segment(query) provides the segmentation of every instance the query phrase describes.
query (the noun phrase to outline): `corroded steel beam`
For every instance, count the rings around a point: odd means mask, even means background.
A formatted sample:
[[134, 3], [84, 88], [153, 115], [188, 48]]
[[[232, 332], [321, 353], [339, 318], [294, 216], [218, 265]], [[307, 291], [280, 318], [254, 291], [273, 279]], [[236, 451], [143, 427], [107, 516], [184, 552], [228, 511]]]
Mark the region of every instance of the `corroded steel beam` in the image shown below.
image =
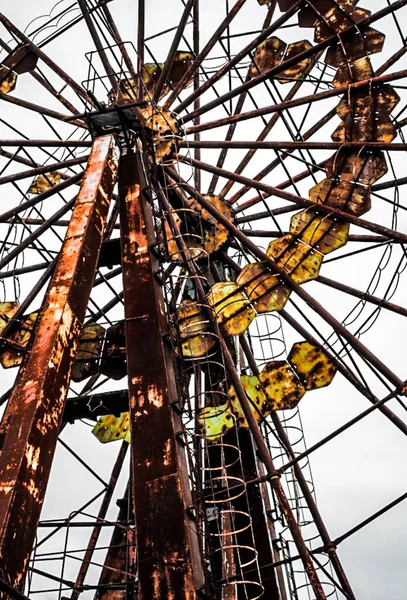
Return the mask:
[[25, 210], [34, 206], [40, 203], [44, 200], [66, 189], [72, 185], [80, 182], [83, 176], [83, 171], [82, 171], [59, 184], [33, 197], [29, 200], [21, 203], [9, 210], [1, 214], [0, 215], [0, 223], [6, 222]]
[[45, 165], [42, 167], [36, 167], [27, 171], [21, 171], [18, 173], [14, 173], [10, 175], [5, 175], [4, 177], [0, 177], [0, 185], [7, 183], [11, 183], [15, 181], [19, 181], [21, 179], [26, 179], [40, 175], [51, 173], [53, 173], [56, 171], [84, 163], [88, 160], [89, 156], [77, 156], [76, 158], [72, 158], [55, 163], [51, 165]]
[[[337, 42], [338, 34], [336, 33], [321, 42], [289, 59], [283, 60], [280, 64], [265, 71], [217, 98], [204, 105], [197, 111], [190, 112], [183, 122], [191, 121], [196, 117], [218, 106], [263, 82], [276, 76], [286, 69], [325, 50], [333, 43]], [[201, 86], [199, 90], [188, 97], [178, 106], [174, 110], [179, 113], [192, 103], [198, 93], [200, 95], [210, 87], [253, 49], [261, 41], [267, 38], [271, 29], [275, 30], [283, 25], [288, 19], [282, 17], [292, 16], [299, 7], [300, 2], [295, 4], [281, 17], [275, 21], [271, 27], [266, 30], [248, 46], [234, 56], [229, 62], [224, 65]], [[354, 35], [355, 29], [359, 30], [364, 28], [407, 5], [407, 0], [398, 0], [390, 5], [347, 27], [340, 32], [340, 38]]]
[[0, 577], [17, 589], [22, 589], [29, 557], [33, 544], [57, 440], [77, 344], [81, 331], [92, 286], [110, 201], [118, 169], [118, 154], [113, 136], [105, 136], [95, 141], [56, 268], [39, 314], [31, 344], [11, 395], [0, 428], [1, 451], [0, 460]]
[[[11, 161], [31, 167], [38, 167], [43, 166], [39, 163], [38, 163], [31, 159], [30, 160], [13, 152], [13, 153], [6, 151], [0, 147], [0, 156], [7, 158]], [[70, 180], [70, 175], [66, 173], [60, 173], [61, 179], [64, 180]], [[49, 153], [50, 157], [53, 153]]]
[[192, 9], [197, 0], [189, 0], [185, 5], [184, 10], [178, 25], [166, 59], [158, 81], [154, 90], [152, 99], [153, 103], [158, 101], [163, 90], [175, 58], [179, 43], [184, 33], [185, 28]]
[[117, 78], [113, 68], [110, 63], [105, 50], [104, 45], [99, 37], [97, 29], [86, 2], [86, 0], [78, 0], [79, 5], [89, 32], [91, 36], [104, 69], [111, 86], [115, 90], [118, 84]]
[[193, 140], [180, 141], [179, 148], [193, 148], [216, 149], [226, 148], [231, 149], [251, 149], [284, 150], [299, 150], [303, 149], [308, 150], [360, 150], [365, 148], [370, 149], [405, 152], [407, 149], [407, 144], [403, 143], [369, 142], [360, 141], [342, 142], [277, 141], [214, 141], [202, 140], [197, 142]]
[[[228, 27], [246, 1], [247, 0], [238, 0], [235, 4], [227, 13], [225, 18], [213, 34], [202, 50], [197, 54], [194, 61], [177, 84], [166, 101], [164, 106], [167, 110], [172, 104], [180, 93], [185, 87], [187, 83], [198, 70], [201, 65], [210, 52], [218, 42], [222, 34]], [[193, 92], [198, 94], [198, 87]]]
[[134, 79], [136, 78], [136, 72], [133, 65], [130, 57], [127, 51], [125, 44], [122, 39], [118, 28], [117, 27], [112, 15], [106, 3], [100, 3], [100, 7], [109, 25], [112, 35], [115, 39], [127, 68]]
[[248, 486], [246, 482], [254, 480], [259, 477], [256, 454], [251, 435], [249, 431], [241, 429], [238, 434], [239, 445], [242, 455], [242, 462], [244, 477], [247, 487], [247, 495], [252, 521], [252, 531], [255, 543], [255, 547], [258, 553], [258, 560], [262, 582], [264, 589], [264, 597], [270, 600], [281, 600], [279, 596], [276, 580], [276, 572], [267, 566], [273, 562], [273, 551], [268, 528], [268, 517], [266, 511], [266, 507], [263, 501], [263, 496], [260, 482]]
[[[200, 53], [200, 2], [198, 1], [193, 8], [193, 51], [196, 58]], [[194, 170], [194, 184], [198, 192], [201, 192], [201, 174], [199, 170]], [[194, 91], [198, 89], [200, 85], [200, 81], [199, 70], [196, 70], [193, 76], [193, 81]], [[201, 150], [197, 147], [194, 151], [194, 159], [201, 160]], [[200, 108], [200, 99], [199, 97], [194, 100], [194, 111]], [[194, 133], [194, 141], [199, 141], [201, 138], [200, 133]], [[200, 117], [198, 116], [194, 121], [194, 125], [196, 126], [200, 124]]]
[[52, 140], [20, 139], [2, 139], [0, 142], [0, 146], [9, 147], [88, 147], [92, 146], [92, 140], [57, 140], [59, 139]]
[[171, 405], [177, 398], [172, 351], [164, 337], [168, 328], [165, 317], [161, 287], [155, 276], [159, 263], [150, 248], [154, 242], [152, 211], [148, 198], [142, 192], [146, 187], [139, 156], [127, 154], [121, 161], [119, 180], [120, 213], [127, 349], [128, 374], [131, 422], [132, 477], [139, 579], [138, 586], [139, 600], [196, 599], [196, 589], [204, 583], [198, 537], [194, 521], [188, 516], [186, 510], [192, 503], [190, 494], [185, 456], [177, 437], [182, 428], [179, 417]]
[[[71, 116], [47, 108], [42, 106], [17, 97], [1, 92], [0, 93], [0, 99], [5, 101], [27, 109], [40, 114], [45, 115], [58, 120], [65, 122], [72, 117]], [[87, 125], [80, 120], [77, 119], [69, 121], [79, 127], [86, 129]]]
[[138, 97], [140, 101], [143, 97], [143, 85], [142, 87], [143, 76], [145, 48], [145, 0], [139, 0], [138, 5], [138, 20], [137, 43], [137, 50], [138, 60], [137, 64], [138, 84], [138, 90], [139, 88]]
[[[378, 234], [390, 239], [397, 239], [407, 244], [407, 235], [402, 232], [396, 231], [385, 227], [379, 224], [367, 221], [351, 214], [323, 204], [314, 202], [278, 188], [270, 186], [261, 182], [258, 182], [232, 172], [224, 170], [186, 156], [177, 155], [180, 161], [201, 169], [210, 173], [216, 173], [227, 178], [267, 193], [271, 196], [276, 196], [293, 203], [304, 208], [309, 208], [317, 206], [319, 212], [337, 217], [337, 218]], [[192, 194], [196, 193], [195, 189], [191, 191], [189, 184], [183, 183], [183, 186]], [[171, 169], [171, 176], [175, 172]], [[237, 236], [242, 232], [238, 231]], [[242, 219], [237, 222], [241, 223]]]
[[[406, 69], [385, 75], [373, 77], [369, 79], [360, 81], [321, 92], [312, 94], [295, 99], [288, 99], [280, 103], [249, 111], [244, 113], [236, 114], [220, 119], [204, 123], [198, 126], [192, 126], [187, 128], [185, 132], [187, 134], [209, 130], [229, 124], [235, 123], [281, 111], [301, 106], [329, 98], [346, 94], [350, 94], [354, 91], [364, 87], [369, 88], [375, 85], [381, 85], [385, 83], [405, 78], [407, 75], [407, 70]], [[180, 122], [185, 122], [182, 118]]]

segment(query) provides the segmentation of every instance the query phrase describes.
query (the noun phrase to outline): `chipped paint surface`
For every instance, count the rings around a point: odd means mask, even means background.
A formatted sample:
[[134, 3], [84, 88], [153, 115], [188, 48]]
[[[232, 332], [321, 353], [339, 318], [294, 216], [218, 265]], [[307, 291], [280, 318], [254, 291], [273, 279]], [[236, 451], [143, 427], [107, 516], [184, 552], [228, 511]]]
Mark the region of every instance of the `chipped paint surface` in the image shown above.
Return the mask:
[[[102, 233], [108, 212], [109, 198], [113, 190], [118, 167], [114, 140], [110, 135], [95, 141], [57, 265], [35, 326], [30, 352], [18, 376], [16, 385], [10, 397], [1, 425], [4, 442], [0, 458], [0, 525], [0, 577], [5, 578], [21, 590], [24, 583], [26, 566], [31, 552], [55, 448], [77, 346], [81, 331], [102, 240]], [[18, 536], [19, 544], [13, 542]]]
[[157, 385], [153, 383], [148, 386], [148, 399], [149, 403], [157, 408], [161, 408], [163, 405], [163, 395], [162, 390], [160, 390]]
[[31, 478], [28, 482], [26, 481], [25, 481], [21, 484], [26, 488], [28, 492], [36, 502], [38, 502], [40, 497], [40, 493], [39, 489], [38, 484], [35, 480]]
[[[13, 328], [11, 333], [7, 337], [13, 343], [0, 350], [0, 362], [3, 368], [10, 368], [21, 365], [28, 344], [38, 315], [38, 313], [34, 312], [22, 318]], [[13, 344], [17, 344], [14, 348]]]
[[235, 423], [229, 404], [224, 404], [214, 407], [208, 406], [201, 409], [197, 418], [197, 429], [198, 435], [203, 437], [209, 441], [214, 441], [221, 438], [233, 427]]
[[311, 390], [324, 387], [330, 384], [336, 372], [336, 368], [332, 361], [321, 348], [307, 342], [301, 342], [293, 345], [288, 357], [288, 361], [300, 379], [307, 390]]
[[182, 355], [186, 357], [192, 357], [197, 358], [205, 355], [216, 342], [213, 336], [208, 332], [209, 326], [209, 322], [204, 316], [201, 308], [197, 303], [190, 300], [184, 300], [177, 309], [177, 321], [178, 335], [181, 341], [181, 345]]
[[[156, 259], [149, 249], [153, 245], [151, 206], [140, 194], [143, 184], [138, 178], [142, 173], [137, 156], [126, 155], [122, 158], [119, 182], [121, 237], [127, 349], [128, 381], [129, 385], [133, 492], [139, 565], [138, 596], [141, 600], [179, 598], [196, 599], [195, 589], [203, 582], [201, 559], [192, 560], [192, 556], [199, 556], [198, 541], [195, 525], [186, 515], [185, 508], [191, 501], [184, 451], [175, 438], [180, 428], [179, 418], [170, 405], [177, 397], [171, 350], [163, 338], [167, 328], [163, 306], [162, 291], [154, 275], [157, 269]], [[133, 294], [136, 287], [139, 293]]]
[[236, 281], [239, 286], [243, 286], [249, 300], [256, 310], [257, 313], [261, 313], [281, 310], [285, 305], [291, 292], [288, 286], [280, 282], [279, 278], [271, 273], [260, 263], [248, 263], [239, 274]]
[[250, 305], [248, 300], [240, 289], [238, 285], [232, 282], [220, 282], [214, 284], [211, 288], [208, 297], [209, 304], [213, 307], [216, 318], [224, 334], [228, 336], [233, 335], [239, 335], [243, 333], [254, 319], [256, 315], [255, 311]]
[[40, 448], [29, 444], [27, 447], [26, 452], [27, 466], [33, 470], [35, 471], [37, 468], [39, 464]]
[[169, 465], [170, 463], [171, 453], [171, 449], [172, 443], [170, 438], [165, 442], [163, 452], [163, 461], [165, 466]]
[[102, 443], [108, 443], [113, 441], [124, 440], [130, 444], [130, 419], [129, 412], [124, 412], [120, 417], [116, 417], [113, 415], [108, 415], [100, 417], [98, 421], [92, 430], [93, 435]]
[[[285, 42], [276, 37], [271, 37], [260, 44], [255, 51], [253, 63], [250, 68], [249, 73], [253, 77], [282, 63], [311, 48], [311, 44], [306, 40], [301, 41], [287, 45]], [[287, 83], [302, 76], [304, 72], [312, 60], [308, 58], [300, 62], [283, 71], [277, 78], [280, 83]]]

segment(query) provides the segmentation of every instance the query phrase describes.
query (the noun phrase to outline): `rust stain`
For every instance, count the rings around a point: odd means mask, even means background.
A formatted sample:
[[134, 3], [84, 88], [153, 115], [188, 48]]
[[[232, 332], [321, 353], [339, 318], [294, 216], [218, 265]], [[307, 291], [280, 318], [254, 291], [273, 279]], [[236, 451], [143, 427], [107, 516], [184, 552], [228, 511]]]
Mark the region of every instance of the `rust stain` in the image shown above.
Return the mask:
[[[102, 240], [102, 229], [108, 213], [108, 201], [114, 186], [118, 166], [115, 142], [110, 135], [95, 141], [57, 265], [32, 335], [31, 349], [18, 376], [15, 388], [9, 400], [1, 425], [4, 439], [0, 462], [0, 576], [7, 576], [12, 585], [21, 588], [24, 582], [25, 570], [32, 547], [54, 452], [73, 365]], [[13, 543], [17, 535], [20, 544]], [[100, 187], [103, 180], [103, 194]], [[117, 159], [111, 161], [113, 154]]]
[[272, 274], [260, 263], [248, 263], [242, 270], [237, 277], [236, 281], [239, 286], [243, 286], [250, 302], [254, 307], [258, 313], [277, 311], [281, 310], [285, 305], [291, 292], [290, 288], [281, 282], [279, 278]]
[[[191, 501], [185, 456], [176, 439], [180, 426], [179, 420], [171, 405], [177, 398], [172, 351], [165, 341], [166, 323], [164, 318], [162, 290], [155, 276], [159, 264], [151, 249], [155, 242], [150, 202], [139, 194], [148, 185], [144, 180], [144, 173], [137, 156], [127, 155], [122, 158], [119, 185], [122, 259], [123, 271], [129, 395], [136, 400], [131, 404], [131, 430], [132, 476], [138, 559], [138, 592], [140, 599], [177, 597], [184, 597], [184, 589], [191, 589], [202, 584], [202, 567], [199, 560], [192, 559], [199, 556], [198, 541], [194, 523], [187, 517], [185, 509]], [[177, 552], [182, 559], [175, 566], [172, 560], [166, 565], [167, 558]], [[142, 408], [139, 401], [141, 394], [144, 398]], [[195, 579], [191, 570], [191, 561], [193, 564]], [[190, 599], [196, 599], [194, 590]], [[135, 285], [140, 293], [134, 294]], [[132, 251], [137, 244], [137, 252]]]
[[250, 305], [248, 300], [240, 289], [238, 285], [232, 282], [220, 282], [213, 285], [209, 292], [208, 299], [209, 304], [214, 310], [215, 316], [225, 335], [229, 336], [242, 334], [254, 319], [256, 315], [255, 311]]
[[163, 405], [163, 395], [162, 390], [158, 388], [157, 384], [151, 383], [153, 384], [148, 385], [148, 392], [147, 390], [148, 399], [149, 403], [155, 407], [156, 408], [161, 408]]

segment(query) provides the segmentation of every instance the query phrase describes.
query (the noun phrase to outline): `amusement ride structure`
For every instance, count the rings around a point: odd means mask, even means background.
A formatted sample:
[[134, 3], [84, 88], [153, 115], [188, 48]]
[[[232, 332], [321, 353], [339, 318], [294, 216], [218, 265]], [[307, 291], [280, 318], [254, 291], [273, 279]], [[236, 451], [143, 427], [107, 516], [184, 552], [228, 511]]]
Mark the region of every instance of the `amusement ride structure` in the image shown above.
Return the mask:
[[[31, 7], [18, 23], [0, 11], [0, 181], [3, 197], [0, 218], [0, 311], [2, 380], [0, 440], [0, 597], [9, 599], [186, 600], [291, 600], [360, 599], [341, 554], [341, 545], [404, 501], [405, 493], [372, 511], [362, 507], [362, 517], [334, 537], [318, 503], [312, 475], [312, 457], [353, 442], [357, 455], [359, 428], [371, 419], [403, 445], [407, 431], [403, 351], [400, 341], [407, 308], [403, 308], [401, 278], [407, 262], [404, 206], [406, 99], [406, 1], [318, 0], [61, 0], [54, 5]], [[327, 408], [351, 402], [357, 412], [339, 414], [307, 448], [301, 415], [313, 403]], [[377, 489], [386, 484], [384, 473], [377, 473]], [[381, 429], [374, 429], [371, 445], [381, 437]], [[315, 408], [315, 421], [324, 419]]]

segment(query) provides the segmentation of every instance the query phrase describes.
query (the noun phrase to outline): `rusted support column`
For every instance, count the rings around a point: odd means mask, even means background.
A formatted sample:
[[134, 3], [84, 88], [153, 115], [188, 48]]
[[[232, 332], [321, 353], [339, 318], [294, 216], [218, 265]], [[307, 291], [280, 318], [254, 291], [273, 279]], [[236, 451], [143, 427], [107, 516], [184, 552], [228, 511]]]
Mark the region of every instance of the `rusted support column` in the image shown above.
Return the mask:
[[[267, 529], [271, 539], [273, 550], [273, 558], [272, 562], [277, 563], [281, 560], [279, 544], [279, 539], [278, 539], [274, 523], [272, 519], [272, 506], [266, 480], [260, 484], [261, 494], [265, 509], [268, 516], [267, 523]], [[278, 582], [279, 600], [288, 600], [282, 565], [275, 566], [275, 576]], [[265, 471], [261, 460], [258, 458], [257, 463], [260, 477], [265, 477]]]
[[142, 173], [140, 158], [136, 155], [127, 155], [122, 159], [119, 178], [120, 213], [128, 369], [132, 438], [131, 447], [134, 507], [136, 526], [139, 581], [138, 586], [139, 600], [196, 599], [195, 590], [203, 584], [202, 564], [195, 524], [187, 514], [186, 509], [191, 503], [186, 463], [183, 450], [177, 438], [181, 428], [179, 418], [171, 405], [177, 398], [171, 350], [164, 338], [168, 328], [165, 318], [161, 287], [155, 276], [159, 265], [151, 250], [154, 239], [151, 207], [143, 191], [146, 186]]
[[[233, 581], [236, 577], [236, 566], [233, 546], [234, 540], [231, 532], [232, 528], [230, 513], [224, 510], [221, 517], [222, 544], [222, 579], [228, 581]], [[237, 585], [233, 583], [223, 586], [221, 600], [238, 600], [238, 594]]]
[[59, 259], [38, 318], [31, 346], [19, 374], [0, 427], [0, 440], [2, 447], [0, 458], [0, 577], [17, 589], [22, 589], [28, 560], [32, 548], [52, 462], [70, 378], [70, 374], [92, 286], [110, 200], [118, 169], [118, 154], [113, 136], [105, 136], [95, 141]]

